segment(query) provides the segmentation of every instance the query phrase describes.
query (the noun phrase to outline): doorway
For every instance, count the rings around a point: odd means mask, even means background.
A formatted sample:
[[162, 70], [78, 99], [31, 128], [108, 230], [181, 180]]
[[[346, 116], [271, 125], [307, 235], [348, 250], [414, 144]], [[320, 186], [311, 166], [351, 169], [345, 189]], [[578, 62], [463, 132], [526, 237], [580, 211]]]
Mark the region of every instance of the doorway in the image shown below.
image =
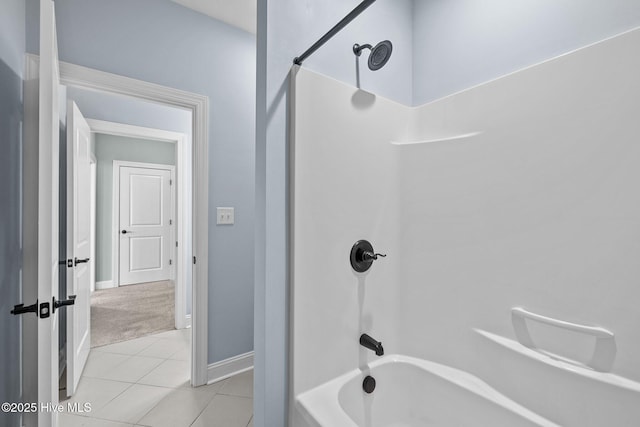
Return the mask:
[[[67, 396], [84, 390], [91, 381], [86, 378], [155, 384], [151, 378], [170, 365], [174, 379], [189, 383], [190, 375], [191, 329], [183, 329], [188, 326], [187, 286], [190, 279], [186, 274], [189, 254], [180, 248], [192, 240], [189, 210], [185, 203], [192, 198], [188, 181], [183, 175], [190, 176], [190, 164], [184, 164], [187, 136], [181, 133], [84, 118], [86, 132], [78, 132], [77, 125], [83, 115], [73, 102], [73, 120], [68, 120], [69, 148], [78, 145], [74, 138], [85, 134], [83, 146], [95, 164], [95, 180], [90, 179], [90, 163], [87, 159], [87, 183], [75, 179], [69, 194], [95, 194], [95, 209], [72, 210], [76, 216], [82, 211], [82, 218], [75, 218], [74, 222], [95, 224], [95, 250], [88, 265], [95, 268], [96, 286], [85, 300], [91, 308], [91, 351], [82, 362], [67, 350]], [[124, 378], [118, 376], [127, 363], [140, 363], [133, 376]], [[118, 361], [123, 354], [130, 356], [129, 361], [104, 370], [105, 360]], [[187, 126], [192, 116], [175, 113]], [[156, 367], [148, 357], [166, 360]], [[94, 211], [90, 221], [84, 218]], [[98, 114], [95, 109], [87, 108], [93, 114]], [[70, 329], [67, 336], [74, 336]]]
[[[191, 385], [196, 386], [205, 384], [209, 381], [208, 368], [208, 318], [207, 314], [208, 300], [208, 262], [197, 262], [197, 260], [208, 260], [208, 204], [209, 156], [208, 152], [209, 118], [209, 97], [170, 88], [67, 63], [60, 62], [60, 82], [68, 87], [84, 89], [115, 95], [124, 95], [140, 101], [150, 101], [155, 104], [184, 109], [192, 114], [192, 146], [179, 152], [177, 162], [189, 161], [192, 166], [192, 173], [186, 181], [192, 188], [192, 200], [187, 200], [183, 203], [188, 212], [188, 217], [192, 219], [193, 238], [190, 244], [181, 246], [185, 258], [189, 260], [189, 265], [184, 274], [192, 274], [193, 292], [189, 299], [192, 303], [191, 329], [192, 333]], [[184, 154], [184, 160], [179, 157]]]
[[[191, 326], [193, 306], [191, 302], [195, 283], [191, 267], [191, 245], [196, 239], [192, 232], [193, 227], [191, 203], [193, 199], [193, 188], [189, 179], [192, 175], [191, 158], [184, 153], [189, 150], [191, 137], [183, 133], [92, 119], [87, 119], [91, 128], [98, 159], [98, 173], [104, 184], [96, 191], [103, 194], [98, 201], [97, 231], [99, 244], [97, 258], [96, 289], [100, 290], [135, 283], [144, 283], [166, 280], [175, 281], [174, 305], [175, 329], [181, 329]], [[156, 194], [156, 201], [171, 199], [170, 214], [164, 213], [163, 223], [166, 234], [159, 239], [149, 236], [153, 224], [135, 224], [136, 221], [157, 222], [158, 218], [134, 219], [134, 227], [144, 228], [129, 229], [131, 218], [126, 218], [127, 207], [121, 212], [120, 206], [121, 170], [138, 167], [146, 171], [137, 175], [143, 181], [142, 185], [152, 186], [141, 191], [148, 193], [154, 189], [164, 188], [167, 194]], [[125, 263], [130, 261], [131, 243], [143, 242], [143, 250], [158, 252], [160, 247], [152, 244], [163, 239], [163, 258], [149, 259], [145, 253], [134, 261], [143, 263], [124, 273], [119, 259], [126, 257]], [[160, 170], [168, 170], [169, 176], [164, 178], [161, 187], [156, 187], [157, 179], [151, 179], [150, 185], [148, 175]], [[151, 268], [154, 263], [166, 268], [161, 269]]]

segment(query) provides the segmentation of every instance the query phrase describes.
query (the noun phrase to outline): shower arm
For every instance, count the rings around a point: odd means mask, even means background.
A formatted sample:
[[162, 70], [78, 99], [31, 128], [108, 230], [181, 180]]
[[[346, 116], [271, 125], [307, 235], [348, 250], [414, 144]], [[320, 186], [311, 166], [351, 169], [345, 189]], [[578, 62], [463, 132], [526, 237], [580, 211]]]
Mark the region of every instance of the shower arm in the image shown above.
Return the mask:
[[367, 49], [372, 50], [373, 48], [374, 47], [370, 44], [366, 44], [362, 45], [356, 43], [356, 44], [353, 45], [353, 51], [356, 56], [360, 57], [362, 52], [362, 50]]
[[302, 62], [306, 59], [322, 46], [336, 34], [346, 26], [377, 0], [364, 0], [330, 30], [300, 56], [294, 58], [293, 62], [297, 65], [302, 65]]

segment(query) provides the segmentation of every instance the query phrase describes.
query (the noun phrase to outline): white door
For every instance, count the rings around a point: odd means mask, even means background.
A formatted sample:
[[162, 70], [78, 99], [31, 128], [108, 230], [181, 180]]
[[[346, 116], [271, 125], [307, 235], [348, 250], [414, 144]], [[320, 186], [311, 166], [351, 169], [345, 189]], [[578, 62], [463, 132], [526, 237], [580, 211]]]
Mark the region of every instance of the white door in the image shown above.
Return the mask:
[[119, 284], [123, 285], [172, 279], [173, 263], [171, 257], [174, 245], [172, 237], [173, 218], [171, 183], [172, 171], [171, 167], [162, 168], [120, 166], [119, 171], [119, 239], [120, 243], [119, 258]]
[[69, 103], [67, 113], [67, 246], [68, 250], [67, 287], [67, 296], [75, 295], [75, 303], [72, 309], [68, 309], [67, 320], [67, 396], [72, 396], [75, 392], [90, 351], [90, 283], [91, 243], [91, 213], [90, 128], [74, 101]]

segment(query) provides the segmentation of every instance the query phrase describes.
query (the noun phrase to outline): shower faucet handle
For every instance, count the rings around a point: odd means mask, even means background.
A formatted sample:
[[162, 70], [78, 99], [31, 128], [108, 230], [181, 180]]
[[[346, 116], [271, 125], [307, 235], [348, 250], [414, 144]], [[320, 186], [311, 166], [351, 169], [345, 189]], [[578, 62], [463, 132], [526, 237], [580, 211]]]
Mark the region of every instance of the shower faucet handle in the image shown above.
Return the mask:
[[356, 272], [361, 273], [366, 272], [370, 268], [374, 261], [378, 259], [378, 257], [386, 257], [386, 254], [375, 253], [371, 243], [365, 240], [358, 240], [353, 246], [350, 253], [350, 262], [352, 267]]
[[375, 253], [368, 251], [364, 251], [363, 256], [363, 260], [366, 261], [373, 260], [377, 260], [379, 256], [380, 257], [385, 257], [388, 255], [384, 254]]

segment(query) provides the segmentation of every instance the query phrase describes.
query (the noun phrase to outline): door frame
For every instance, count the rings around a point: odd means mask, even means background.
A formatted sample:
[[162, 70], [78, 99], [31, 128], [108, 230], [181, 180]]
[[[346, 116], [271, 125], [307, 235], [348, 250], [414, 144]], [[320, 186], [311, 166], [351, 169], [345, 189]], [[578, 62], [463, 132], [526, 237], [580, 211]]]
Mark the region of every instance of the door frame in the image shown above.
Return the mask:
[[[59, 61], [60, 84], [132, 97], [165, 105], [185, 109], [192, 112], [192, 192], [193, 196], [192, 205], [192, 249], [193, 253], [192, 332], [191, 379], [192, 386], [206, 385], [208, 381], [208, 269], [209, 189], [209, 97], [185, 91]], [[27, 61], [40, 62], [37, 55], [27, 54]]]
[[[97, 203], [97, 160], [94, 154], [90, 152], [90, 170], [91, 182], [90, 186], [91, 190], [90, 200], [90, 214], [91, 252], [90, 257], [92, 261], [90, 264], [90, 292], [94, 292], [96, 287], [95, 275], [96, 255], [96, 221], [97, 209], [96, 211]], [[91, 135], [91, 140], [93, 140], [93, 135]]]

